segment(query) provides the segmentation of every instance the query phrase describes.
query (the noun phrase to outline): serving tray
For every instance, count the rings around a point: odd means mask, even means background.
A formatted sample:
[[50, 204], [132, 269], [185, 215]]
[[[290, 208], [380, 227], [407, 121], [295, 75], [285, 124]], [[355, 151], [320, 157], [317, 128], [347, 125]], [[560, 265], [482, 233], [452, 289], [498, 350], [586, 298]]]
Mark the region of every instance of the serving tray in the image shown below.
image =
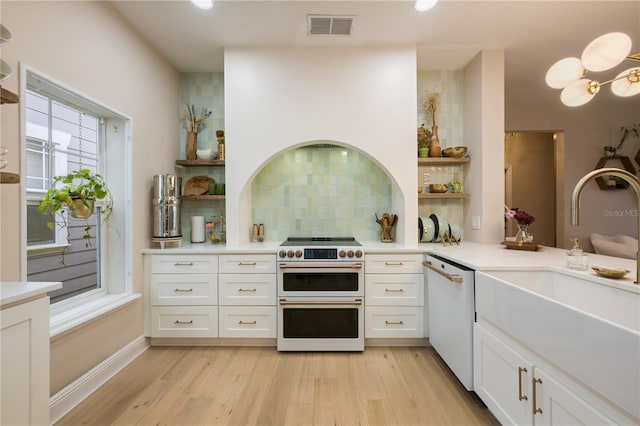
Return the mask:
[[542, 247], [543, 242], [539, 241], [523, 242], [508, 241], [504, 240], [501, 244], [505, 245], [507, 249], [521, 250], [530, 251], [537, 251], [539, 247]]

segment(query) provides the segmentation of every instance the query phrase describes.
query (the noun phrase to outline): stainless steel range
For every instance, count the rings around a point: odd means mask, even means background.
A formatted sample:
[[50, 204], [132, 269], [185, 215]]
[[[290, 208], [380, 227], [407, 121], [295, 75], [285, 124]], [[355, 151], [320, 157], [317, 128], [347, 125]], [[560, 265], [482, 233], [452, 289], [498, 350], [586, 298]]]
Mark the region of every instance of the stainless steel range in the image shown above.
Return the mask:
[[277, 349], [282, 351], [364, 351], [364, 252], [360, 243], [352, 237], [334, 237], [296, 238], [292, 237], [283, 242], [278, 252], [278, 326]]

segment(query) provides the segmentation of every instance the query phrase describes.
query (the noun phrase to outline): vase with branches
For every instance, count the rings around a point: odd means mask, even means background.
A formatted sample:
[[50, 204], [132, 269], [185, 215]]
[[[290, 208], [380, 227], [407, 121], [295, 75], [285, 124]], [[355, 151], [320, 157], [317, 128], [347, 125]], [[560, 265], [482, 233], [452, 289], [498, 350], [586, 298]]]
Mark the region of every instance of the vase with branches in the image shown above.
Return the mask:
[[423, 107], [426, 115], [431, 118], [432, 123], [430, 147], [429, 152], [430, 157], [441, 157], [441, 147], [438, 134], [438, 127], [436, 123], [436, 118], [440, 104], [440, 93], [434, 90], [425, 92], [427, 93], [423, 102]]

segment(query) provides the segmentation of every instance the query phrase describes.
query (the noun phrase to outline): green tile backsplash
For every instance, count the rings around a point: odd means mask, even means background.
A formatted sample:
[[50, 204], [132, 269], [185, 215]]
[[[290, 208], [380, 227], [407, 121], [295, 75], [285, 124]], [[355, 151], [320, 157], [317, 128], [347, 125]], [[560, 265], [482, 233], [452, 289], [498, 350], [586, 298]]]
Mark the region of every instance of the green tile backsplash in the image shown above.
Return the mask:
[[309, 146], [290, 150], [273, 159], [261, 169], [252, 182], [252, 222], [265, 224], [266, 240], [279, 241], [291, 236], [355, 236], [358, 240], [370, 241], [379, 239], [380, 227], [375, 221], [375, 213], [391, 212], [391, 199], [392, 183], [388, 175], [366, 155], [352, 149], [335, 146], [331, 147]]

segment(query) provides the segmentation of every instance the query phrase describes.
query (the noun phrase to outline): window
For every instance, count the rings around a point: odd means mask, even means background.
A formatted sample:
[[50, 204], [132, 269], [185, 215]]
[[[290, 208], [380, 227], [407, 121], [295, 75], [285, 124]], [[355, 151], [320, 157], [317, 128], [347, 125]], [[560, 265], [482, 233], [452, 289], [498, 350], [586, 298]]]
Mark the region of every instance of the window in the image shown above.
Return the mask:
[[[107, 294], [122, 293], [127, 290], [130, 262], [126, 258], [128, 249], [125, 243], [126, 230], [124, 224], [128, 174], [125, 168], [128, 153], [127, 120], [104, 107], [27, 69], [26, 74], [26, 86], [23, 93], [24, 105], [25, 204], [27, 260], [27, 281], [62, 281], [64, 287], [49, 294], [52, 305], [74, 306]], [[54, 176], [63, 175], [81, 169], [88, 169], [104, 176], [116, 202], [120, 201], [120, 208], [115, 207], [108, 226], [102, 226], [100, 219], [100, 205], [96, 202], [96, 213], [88, 219], [74, 219], [64, 211], [57, 213], [63, 215], [68, 226], [48, 228], [47, 222], [51, 219], [38, 211], [39, 200], [49, 188]], [[91, 227], [89, 241], [83, 237], [87, 226]], [[106, 132], [107, 126], [111, 126], [112, 132]], [[117, 224], [110, 230], [112, 221]]]

